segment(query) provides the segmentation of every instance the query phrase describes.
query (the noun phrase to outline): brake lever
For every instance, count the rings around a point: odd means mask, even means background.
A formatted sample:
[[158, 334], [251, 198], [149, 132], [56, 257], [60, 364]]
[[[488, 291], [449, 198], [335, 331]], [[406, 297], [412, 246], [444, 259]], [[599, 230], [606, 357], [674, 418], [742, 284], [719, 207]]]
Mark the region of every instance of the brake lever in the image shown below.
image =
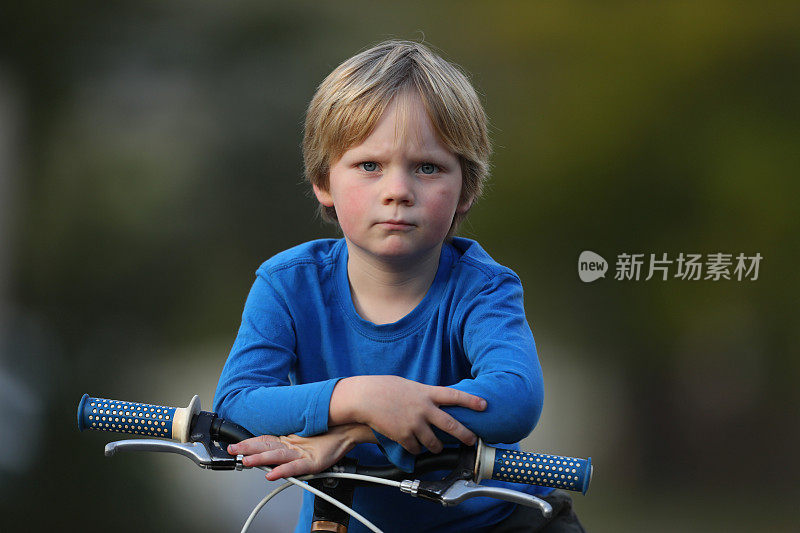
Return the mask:
[[480, 481], [481, 475], [482, 442], [479, 438], [478, 447], [460, 446], [456, 467], [442, 480], [405, 480], [401, 482], [400, 490], [414, 496], [438, 502], [445, 506], [455, 505], [467, 499], [480, 496], [490, 497], [531, 507], [538, 507], [546, 518], [552, 515], [552, 506], [547, 502], [535, 496], [522, 492], [505, 488], [481, 485], [474, 482], [473, 479]]
[[455, 505], [467, 499], [482, 496], [489, 497], [523, 505], [530, 507], [538, 507], [546, 518], [550, 517], [552, 513], [552, 506], [547, 502], [533, 495], [505, 488], [480, 485], [468, 480], [457, 480], [440, 496], [441, 502], [444, 506], [450, 506]]
[[217, 451], [210, 452], [205, 444], [201, 442], [195, 442], [181, 443], [170, 441], [154, 439], [130, 439], [107, 443], [104, 454], [109, 457], [120, 451], [136, 451], [174, 453], [187, 457], [200, 467], [215, 470], [241, 470], [245, 467], [242, 462], [243, 455], [232, 456], [225, 454], [227, 457]]
[[505, 488], [480, 485], [464, 478], [449, 482], [446, 487], [433, 483], [416, 480], [405, 480], [401, 482], [400, 490], [411, 495], [438, 502], [445, 506], [454, 506], [467, 499], [482, 496], [489, 497], [540, 509], [544, 517], [550, 517], [552, 513], [552, 506], [547, 502], [533, 495]]

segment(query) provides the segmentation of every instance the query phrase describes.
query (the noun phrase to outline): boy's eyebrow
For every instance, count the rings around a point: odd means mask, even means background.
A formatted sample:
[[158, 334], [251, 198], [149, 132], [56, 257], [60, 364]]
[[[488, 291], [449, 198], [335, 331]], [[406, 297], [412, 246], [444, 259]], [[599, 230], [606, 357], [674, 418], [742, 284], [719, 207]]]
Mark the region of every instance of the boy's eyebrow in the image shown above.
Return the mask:
[[[392, 151], [390, 150], [378, 148], [371, 148], [363, 146], [359, 146], [346, 152], [345, 156], [349, 159], [362, 159], [367, 158], [382, 159], [386, 159]], [[456, 158], [457, 156], [445, 148], [437, 148], [432, 150], [428, 149], [424, 150], [409, 150], [406, 154], [408, 158], [415, 160]]]
[[436, 163], [440, 165], [449, 166], [453, 159], [457, 161], [457, 157], [453, 154], [440, 152], [434, 153], [427, 153], [411, 154], [410, 159], [419, 163], [430, 162]]

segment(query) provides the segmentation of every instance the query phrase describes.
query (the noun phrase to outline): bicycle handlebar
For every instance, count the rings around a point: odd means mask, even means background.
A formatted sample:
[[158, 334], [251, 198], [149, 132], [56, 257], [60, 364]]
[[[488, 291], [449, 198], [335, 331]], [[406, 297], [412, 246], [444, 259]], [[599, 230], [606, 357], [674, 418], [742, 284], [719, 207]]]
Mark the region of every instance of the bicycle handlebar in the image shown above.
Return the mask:
[[[200, 412], [200, 402], [198, 396], [194, 396], [186, 408], [181, 408], [91, 397], [85, 393], [78, 407], [78, 426], [81, 431], [85, 429], [161, 437], [182, 442], [205, 440], [212, 457], [209, 461], [210, 468], [232, 468], [235, 463], [230, 456], [217, 446], [211, 446], [213, 440], [222, 435], [227, 441], [236, 442], [252, 436], [247, 430], [217, 417], [212, 413]], [[592, 474], [591, 458], [586, 459], [512, 450], [487, 446], [480, 441], [478, 449], [474, 450], [467, 461], [474, 465], [472, 479], [479, 483], [481, 479], [490, 479], [550, 487], [585, 493], [588, 489]], [[458, 463], [456, 451], [429, 457], [425, 454], [419, 457], [417, 461], [421, 471], [436, 466], [440, 468], [452, 468]], [[368, 473], [387, 478], [399, 478], [406, 475], [390, 467], [365, 467]], [[202, 433], [214, 434], [204, 438]], [[198, 426], [206, 426], [201, 431]]]
[[84, 393], [78, 407], [78, 426], [81, 431], [85, 429], [161, 437], [184, 442], [189, 442], [192, 417], [200, 412], [200, 400], [196, 394], [186, 408], [180, 408], [91, 397]]
[[[547, 502], [535, 496], [511, 489], [478, 485], [483, 478], [552, 487], [586, 493], [592, 474], [592, 460], [496, 448], [485, 445], [479, 438], [477, 447], [460, 446], [437, 454], [426, 453], [418, 457], [413, 475], [440, 469], [452, 471], [443, 480], [405, 480], [396, 484], [402, 492], [446, 505], [454, 505], [473, 497], [486, 496], [539, 508], [545, 517], [553, 511]], [[252, 437], [247, 429], [220, 418], [214, 413], [200, 411], [199, 396], [194, 396], [186, 408], [181, 408], [91, 397], [85, 393], [79, 403], [77, 415], [78, 428], [158, 437], [162, 439], [138, 439], [107, 443], [105, 455], [112, 455], [118, 450], [134, 450], [178, 453], [190, 458], [200, 467], [215, 470], [242, 470], [243, 456], [230, 456], [226, 450], [226, 443], [234, 443]], [[352, 483], [403, 478], [408, 474], [392, 467], [358, 467], [356, 463], [345, 458], [328, 471], [308, 478], [325, 478], [335, 476], [351, 477], [350, 483], [317, 483], [323, 491], [313, 489], [292, 478], [288, 480], [303, 487], [356, 517], [371, 530], [380, 531], [365, 519], [326, 493], [325, 489], [337, 491], [337, 496], [352, 499]], [[324, 524], [334, 514], [320, 506], [320, 515], [315, 502], [314, 527]], [[254, 510], [245, 526], [245, 530], [255, 514], [271, 496], [267, 496]], [[335, 520], [341, 525], [346, 525], [349, 519], [345, 516]], [[163, 439], [171, 439], [181, 443], [169, 443]]]
[[497, 480], [551, 487], [578, 492], [585, 494], [588, 489], [592, 473], [591, 458], [586, 459], [537, 453], [532, 453], [485, 446], [479, 451], [478, 467], [478, 479], [489, 478]]

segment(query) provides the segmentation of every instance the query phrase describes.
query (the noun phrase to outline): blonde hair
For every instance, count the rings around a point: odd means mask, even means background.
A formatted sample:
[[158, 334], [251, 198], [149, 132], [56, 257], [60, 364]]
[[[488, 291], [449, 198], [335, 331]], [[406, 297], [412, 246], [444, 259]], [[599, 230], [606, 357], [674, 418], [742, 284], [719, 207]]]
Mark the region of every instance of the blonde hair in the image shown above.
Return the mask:
[[[418, 42], [391, 40], [381, 43], [346, 60], [328, 75], [319, 86], [308, 107], [304, 128], [303, 153], [306, 180], [323, 190], [328, 190], [329, 168], [350, 148], [363, 142], [372, 131], [394, 96], [410, 93], [419, 95], [433, 126], [441, 141], [458, 157], [462, 172], [461, 202], [478, 200], [488, 176], [491, 147], [487, 131], [487, 118], [478, 95], [463, 72]], [[337, 223], [335, 208], [319, 205], [320, 213], [324, 220]], [[452, 236], [465, 214], [456, 214], [448, 236]]]

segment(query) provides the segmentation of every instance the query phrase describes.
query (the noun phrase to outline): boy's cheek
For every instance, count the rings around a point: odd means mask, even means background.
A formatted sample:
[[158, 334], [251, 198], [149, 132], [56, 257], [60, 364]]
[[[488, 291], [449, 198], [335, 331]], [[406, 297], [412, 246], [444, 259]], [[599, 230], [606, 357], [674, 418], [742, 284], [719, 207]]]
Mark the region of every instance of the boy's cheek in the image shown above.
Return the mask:
[[358, 225], [364, 224], [369, 222], [370, 212], [368, 203], [356, 193], [352, 193], [345, 199], [336, 203], [335, 207], [340, 226], [345, 233], [349, 230], [356, 229]]

